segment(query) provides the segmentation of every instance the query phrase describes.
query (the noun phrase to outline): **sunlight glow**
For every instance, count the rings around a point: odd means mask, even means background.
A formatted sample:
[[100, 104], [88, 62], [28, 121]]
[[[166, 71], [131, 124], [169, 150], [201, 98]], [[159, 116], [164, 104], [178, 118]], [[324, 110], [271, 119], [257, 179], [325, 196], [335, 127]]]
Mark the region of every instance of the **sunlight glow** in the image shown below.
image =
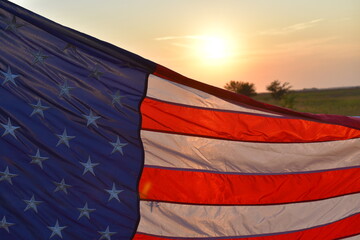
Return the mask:
[[231, 54], [231, 46], [230, 42], [226, 39], [221, 37], [209, 36], [203, 36], [199, 42], [198, 48], [197, 46], [198, 51], [197, 52], [200, 58], [209, 63], [218, 63], [226, 61], [230, 56]]
[[208, 39], [207, 40], [203, 47], [203, 51], [208, 58], [210, 58], [217, 59], [226, 57], [227, 53], [226, 50], [226, 44], [225, 40], [220, 38], [213, 37]]

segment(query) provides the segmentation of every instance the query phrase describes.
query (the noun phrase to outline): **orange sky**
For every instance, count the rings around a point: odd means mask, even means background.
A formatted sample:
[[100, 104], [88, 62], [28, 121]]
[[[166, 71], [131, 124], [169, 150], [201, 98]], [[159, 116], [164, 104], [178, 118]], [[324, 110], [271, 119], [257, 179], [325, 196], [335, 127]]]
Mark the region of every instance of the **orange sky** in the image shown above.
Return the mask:
[[331, 1], [325, 0], [304, 0], [300, 1], [276, 0], [180, 0], [102, 0], [60, 0], [13, 0], [13, 2], [49, 18], [57, 22], [114, 44], [172, 69], [191, 78], [220, 87], [230, 80], [247, 81], [254, 83], [258, 92], [265, 92], [265, 86], [275, 79], [290, 82], [294, 89], [310, 88], [314, 87], [322, 88], [360, 85], [360, 1], [356, 0]]

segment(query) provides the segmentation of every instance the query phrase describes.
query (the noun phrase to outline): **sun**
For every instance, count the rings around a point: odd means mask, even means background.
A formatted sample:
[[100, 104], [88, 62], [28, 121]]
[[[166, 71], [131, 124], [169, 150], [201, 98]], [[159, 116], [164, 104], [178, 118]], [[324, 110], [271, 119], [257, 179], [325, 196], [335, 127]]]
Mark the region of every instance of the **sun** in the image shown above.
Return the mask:
[[216, 37], [211, 37], [205, 42], [203, 50], [207, 57], [213, 59], [217, 59], [226, 57], [226, 44], [224, 39]]
[[223, 61], [230, 55], [229, 44], [227, 40], [225, 38], [213, 36], [205, 36], [207, 37], [203, 37], [199, 44], [199, 57], [200, 57], [205, 60], [211, 62], [216, 62]]

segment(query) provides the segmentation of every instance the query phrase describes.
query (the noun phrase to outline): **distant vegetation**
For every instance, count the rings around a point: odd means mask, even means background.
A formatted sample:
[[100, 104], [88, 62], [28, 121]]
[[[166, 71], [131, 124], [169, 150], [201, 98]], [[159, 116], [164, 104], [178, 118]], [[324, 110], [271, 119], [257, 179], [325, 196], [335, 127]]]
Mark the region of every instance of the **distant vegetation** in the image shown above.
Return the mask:
[[320, 114], [333, 114], [351, 116], [360, 116], [360, 87], [338, 88], [326, 89], [308, 88], [301, 90], [291, 90], [291, 85], [287, 82], [283, 83], [277, 80], [275, 80], [267, 86], [268, 93], [261, 93], [257, 94], [255, 91], [255, 87], [253, 83], [235, 81], [231, 81], [224, 86], [225, 89], [252, 97], [256, 100], [270, 104], [293, 109], [300, 112], [304, 112]]
[[[292, 108], [297, 111], [304, 112], [323, 114], [333, 114], [351, 116], [360, 116], [360, 87], [354, 87], [350, 88], [324, 89], [306, 89], [298, 91], [294, 91], [288, 96], [295, 99], [294, 100]], [[270, 93], [260, 93], [253, 99], [263, 102], [271, 104], [281, 106], [285, 106], [284, 101], [278, 101], [273, 98]]]
[[274, 80], [276, 81], [271, 82], [266, 88], [270, 93], [272, 97], [276, 100], [281, 100], [283, 99], [289, 94], [292, 87], [288, 82], [282, 83], [278, 80]]
[[255, 90], [255, 87], [253, 83], [238, 81], [231, 81], [227, 83], [226, 84], [224, 87], [225, 89], [236, 93], [245, 95], [251, 97], [256, 96], [257, 94]]

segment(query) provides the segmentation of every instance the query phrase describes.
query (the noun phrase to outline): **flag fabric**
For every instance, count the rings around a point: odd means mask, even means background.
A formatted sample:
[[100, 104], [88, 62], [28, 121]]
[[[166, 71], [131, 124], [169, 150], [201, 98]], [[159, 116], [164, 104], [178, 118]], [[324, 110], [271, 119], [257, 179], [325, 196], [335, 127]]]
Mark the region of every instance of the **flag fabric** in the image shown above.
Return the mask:
[[143, 147], [139, 136], [140, 118], [139, 107], [144, 95], [150, 64], [114, 47], [56, 24], [6, 1], [0, 1], [0, 77], [1, 83], [0, 92], [1, 100], [0, 121], [1, 125], [0, 194], [0, 240], [46, 239], [130, 239], [134, 233], [139, 220], [138, 180], [143, 164]]
[[360, 119], [350, 117], [302, 113], [258, 102], [244, 96], [236, 94], [189, 79], [155, 63], [99, 40], [59, 25], [7, 1], [1, 0], [0, 5], [0, 135], [0, 240], [47, 239], [132, 239], [141, 240], [192, 239], [247, 239], [251, 240], [296, 239], [358, 239], [360, 232]]

